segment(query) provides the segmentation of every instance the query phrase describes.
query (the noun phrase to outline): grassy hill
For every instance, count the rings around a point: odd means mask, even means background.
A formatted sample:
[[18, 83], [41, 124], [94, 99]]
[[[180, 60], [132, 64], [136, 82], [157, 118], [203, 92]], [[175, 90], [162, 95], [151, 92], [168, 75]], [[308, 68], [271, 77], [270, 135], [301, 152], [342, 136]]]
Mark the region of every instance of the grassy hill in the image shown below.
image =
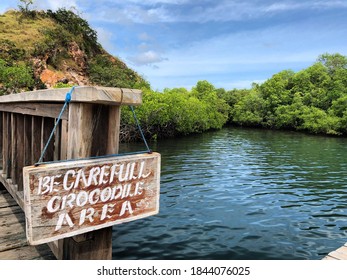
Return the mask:
[[22, 11], [12, 10], [0, 15], [0, 94], [4, 94], [26, 90], [33, 90], [43, 88], [61, 87], [75, 85], [97, 85], [132, 88], [149, 87], [149, 83], [119, 59], [107, 53], [98, 42], [96, 33], [85, 20], [70, 10], [60, 9], [56, 11]]

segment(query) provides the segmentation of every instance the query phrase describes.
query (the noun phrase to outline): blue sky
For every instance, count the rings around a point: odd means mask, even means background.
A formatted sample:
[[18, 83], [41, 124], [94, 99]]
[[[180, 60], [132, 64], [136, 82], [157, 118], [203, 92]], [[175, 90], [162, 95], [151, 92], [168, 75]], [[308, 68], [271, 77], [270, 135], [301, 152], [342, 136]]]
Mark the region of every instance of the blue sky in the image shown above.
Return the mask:
[[[34, 0], [34, 7], [45, 9], [70, 8], [74, 6], [98, 33], [99, 41], [109, 53], [121, 59], [150, 82], [153, 89], [184, 87], [189, 89], [200, 80], [207, 80], [216, 86], [227, 89], [240, 88], [249, 88], [253, 82], [261, 83], [279, 71], [287, 69], [298, 71], [313, 64], [320, 54], [338, 52], [343, 55], [347, 55], [347, 0], [230, 0], [204, 0], [200, 1], [186, 0], [103, 0], [94, 1], [86, 0]], [[14, 0], [1, 0], [0, 13], [9, 8], [17, 8], [19, 1]]]

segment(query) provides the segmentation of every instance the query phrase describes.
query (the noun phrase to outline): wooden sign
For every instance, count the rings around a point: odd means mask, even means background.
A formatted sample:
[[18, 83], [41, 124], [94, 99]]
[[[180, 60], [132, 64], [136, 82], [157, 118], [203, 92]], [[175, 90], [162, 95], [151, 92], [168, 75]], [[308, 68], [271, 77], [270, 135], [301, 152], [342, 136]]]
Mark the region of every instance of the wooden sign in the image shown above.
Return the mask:
[[27, 239], [31, 245], [36, 245], [118, 224], [135, 220], [156, 214], [159, 210], [160, 168], [160, 153], [145, 154], [121, 156], [91, 160], [68, 161], [37, 166], [23, 167], [25, 212], [26, 216]]

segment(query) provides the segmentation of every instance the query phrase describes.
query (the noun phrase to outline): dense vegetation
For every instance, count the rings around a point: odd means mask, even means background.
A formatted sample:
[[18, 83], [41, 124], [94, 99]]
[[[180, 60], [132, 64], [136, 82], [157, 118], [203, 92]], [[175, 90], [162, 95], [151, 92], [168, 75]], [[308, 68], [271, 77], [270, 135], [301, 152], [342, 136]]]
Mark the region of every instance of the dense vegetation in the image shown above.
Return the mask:
[[347, 133], [347, 57], [337, 54], [323, 54], [318, 58], [316, 63], [309, 67], [296, 73], [290, 70], [286, 70], [276, 74], [261, 85], [254, 84], [251, 90], [245, 90], [219, 91], [219, 96], [225, 100], [230, 106], [229, 122], [237, 125], [263, 127], [267, 128], [299, 130], [318, 134], [341, 135]]
[[[196, 86], [190, 91], [181, 88], [167, 89], [162, 93], [146, 90], [144, 94], [144, 104], [137, 109], [140, 120], [148, 137], [153, 138], [182, 135], [220, 128], [225, 124], [276, 129], [286, 129], [303, 131], [316, 134], [347, 135], [347, 57], [337, 54], [322, 54], [313, 65], [296, 73], [290, 70], [286, 70], [276, 74], [262, 84], [253, 84], [252, 89], [236, 89], [228, 91], [224, 89], [216, 89], [206, 81], [199, 81]], [[132, 123], [130, 112], [126, 111], [123, 122], [128, 127], [125, 131], [129, 132], [136, 128]]]
[[[136, 113], [146, 137], [150, 139], [162, 138], [201, 132], [212, 129], [221, 129], [228, 119], [229, 106], [224, 100], [218, 97], [217, 92], [213, 85], [206, 81], [199, 81], [195, 87], [190, 91], [184, 88], [165, 89], [163, 93], [153, 91], [149, 89], [144, 89], [143, 100], [143, 104], [136, 109]], [[135, 122], [130, 110], [126, 108], [122, 112], [123, 135], [122, 139], [126, 141], [133, 140], [135, 136], [138, 140], [140, 136], [136, 129]]]
[[[97, 41], [97, 33], [89, 26], [88, 22], [72, 11], [64, 9], [41, 11], [30, 10], [30, 6], [34, 1], [22, 0], [18, 10], [11, 10], [0, 16], [0, 95], [22, 91], [77, 84], [83, 79], [83, 84], [104, 84], [115, 87], [128, 87], [132, 88], [149, 87], [149, 83], [131, 69], [127, 67], [125, 63], [107, 53]], [[52, 81], [48, 84], [44, 78], [48, 75], [62, 77]]]
[[[54, 11], [33, 11], [28, 8], [33, 1], [21, 0], [25, 5], [20, 7], [20, 11], [10, 11], [0, 16], [0, 95], [26, 90], [38, 89], [48, 87], [41, 78], [44, 70], [63, 72], [68, 76], [69, 70], [87, 78], [87, 84], [115, 87], [138, 88], [143, 90], [143, 105], [135, 109], [147, 139], [153, 139], [198, 133], [212, 129], [219, 129], [227, 124], [278, 129], [287, 129], [304, 131], [317, 134], [340, 135], [347, 135], [347, 57], [340, 54], [322, 54], [313, 65], [296, 73], [288, 69], [276, 74], [262, 84], [253, 84], [251, 89], [235, 89], [228, 91], [224, 89], [217, 89], [207, 81], [200, 81], [190, 90], [183, 88], [166, 89], [162, 92], [151, 91], [149, 83], [118, 59], [106, 53], [97, 41], [97, 35], [87, 22], [71, 10], [61, 9]], [[122, 141], [131, 141], [140, 138], [131, 112], [127, 107], [122, 109]], [[66, 78], [55, 81], [54, 87], [70, 87], [75, 81]]]

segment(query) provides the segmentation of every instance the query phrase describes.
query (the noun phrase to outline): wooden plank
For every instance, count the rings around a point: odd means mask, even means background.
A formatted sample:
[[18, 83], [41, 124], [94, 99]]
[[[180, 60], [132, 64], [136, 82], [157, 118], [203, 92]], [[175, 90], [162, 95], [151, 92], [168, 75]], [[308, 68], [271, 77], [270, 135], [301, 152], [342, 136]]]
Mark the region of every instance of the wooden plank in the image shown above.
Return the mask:
[[31, 136], [32, 134], [31, 141], [31, 161], [32, 163], [36, 163], [39, 159], [41, 154], [42, 149], [41, 145], [42, 127], [42, 118], [40, 117], [33, 116], [32, 119], [32, 123]]
[[16, 185], [17, 181], [16, 183], [15, 171], [17, 167], [17, 148], [16, 129], [16, 118], [15, 114], [11, 113], [11, 164], [10, 177], [12, 181], [13, 185]]
[[6, 172], [7, 160], [7, 122], [7, 117], [8, 113], [2, 112], [0, 113], [3, 115], [2, 120], [2, 130], [0, 131], [2, 139], [0, 140], [2, 143], [2, 155], [1, 153], [2, 161], [2, 166], [1, 168], [3, 172]]
[[0, 224], [0, 228], [1, 236], [5, 237], [5, 236], [9, 235], [12, 236], [13, 234], [25, 232], [25, 218], [24, 214], [20, 215], [9, 215], [6, 219], [2, 219], [2, 220]]
[[[60, 160], [61, 150], [61, 120], [60, 120], [54, 133], [54, 153], [53, 160], [56, 161]], [[59, 120], [55, 120], [56, 123]]]
[[23, 177], [22, 170], [24, 166], [25, 145], [24, 144], [24, 116], [19, 114], [15, 114], [16, 122], [16, 129], [15, 133], [16, 143], [16, 163], [14, 173], [14, 178], [16, 178], [16, 180], [18, 187], [18, 191], [23, 191]]
[[339, 260], [347, 260], [347, 256], [345, 254], [338, 251], [332, 251], [334, 252], [330, 252], [329, 255], [331, 257], [335, 258]]
[[[71, 102], [74, 103], [89, 103], [109, 105], [140, 105], [142, 101], [142, 92], [139, 90], [102, 87], [81, 86], [75, 88], [72, 95]], [[70, 89], [50, 89], [46, 90], [41, 90], [0, 96], [0, 103], [13, 103], [34, 102], [32, 103], [41, 102], [55, 103], [54, 102], [64, 103], [66, 94]]]
[[0, 197], [0, 207], [4, 207], [6, 208], [10, 206], [17, 205], [17, 204], [13, 199], [11, 195], [6, 191], [6, 193], [2, 194]]
[[17, 248], [20, 248], [28, 245], [25, 237], [25, 231], [22, 232], [5, 236], [0, 236], [0, 252]]
[[30, 116], [25, 116], [24, 119], [24, 166], [26, 166], [33, 165], [34, 163], [32, 160], [32, 153], [31, 149], [32, 139], [32, 117]]
[[[0, 143], [0, 170], [4, 169], [3, 168], [3, 141], [1, 138]], [[3, 132], [3, 121], [4, 115], [5, 113], [0, 111], [0, 134], [2, 138]]]
[[119, 106], [111, 106], [109, 107], [108, 126], [108, 130], [107, 149], [106, 154], [117, 154], [119, 151], [119, 143], [120, 125], [120, 121], [116, 121], [116, 120], [120, 120], [121, 116], [121, 107]]
[[344, 259], [347, 259], [347, 247], [345, 246], [343, 246], [339, 248], [335, 251], [341, 254], [342, 255], [344, 255]]
[[0, 218], [10, 215], [14, 214], [18, 214], [23, 213], [23, 211], [14, 201], [13, 205], [10, 206], [12, 207], [1, 207], [0, 205]]
[[157, 214], [159, 210], [160, 154], [153, 153], [151, 154], [144, 154], [120, 156], [90, 160], [71, 161], [41, 165], [37, 167], [33, 166], [24, 168], [25, 198], [25, 212], [27, 216], [27, 235], [30, 244], [35, 245], [73, 236], [118, 224], [135, 220]]
[[[74, 159], [83, 158], [91, 156], [91, 151], [93, 136], [93, 132], [95, 128], [95, 123], [93, 120], [93, 108], [96, 106], [92, 104], [81, 104], [71, 103], [69, 106], [69, 121], [62, 124], [62, 159]], [[85, 234], [71, 238], [60, 239], [53, 242], [48, 243], [58, 260], [59, 259], [111, 259], [112, 255], [112, 231], [107, 239], [99, 232], [95, 232], [91, 234]], [[83, 246], [91, 240], [95, 240], [94, 250], [90, 250], [87, 258], [83, 248]], [[106, 254], [103, 249], [99, 254], [98, 247], [104, 247], [106, 242], [108, 249]], [[98, 230], [103, 232], [104, 229]], [[81, 251], [84, 252], [82, 257]], [[99, 135], [95, 137], [100, 137]]]
[[67, 154], [68, 136], [68, 121], [64, 120], [62, 120], [61, 123], [60, 143], [60, 159], [62, 160], [66, 160], [67, 158]]
[[335, 258], [328, 255], [328, 256], [325, 257], [321, 260], [339, 260]]
[[[54, 119], [48, 118], [42, 118], [41, 141], [41, 154], [44, 149], [46, 145], [54, 127]], [[53, 161], [54, 157], [54, 140], [55, 142], [54, 136], [51, 141], [50, 141], [43, 159], [43, 161], [47, 162], [49, 161]]]
[[[8, 103], [0, 103], [0, 111], [7, 112], [15, 113], [34, 116], [39, 116], [53, 118], [57, 118], [59, 115], [62, 109], [63, 105], [62, 103], [55, 104], [51, 103], [12, 103], [14, 104]], [[61, 118], [67, 120], [68, 116], [68, 112], [69, 111], [65, 110], [62, 115]]]
[[96, 121], [93, 117], [93, 110], [94, 106], [91, 104], [83, 104], [80, 103], [76, 104], [70, 104], [69, 113], [69, 125], [68, 129], [69, 133], [68, 136], [67, 159], [76, 159], [88, 157], [91, 155], [92, 142], [93, 136], [93, 132], [95, 128], [95, 123]]
[[5, 187], [8, 192], [16, 202], [23, 210], [24, 208], [24, 195], [23, 191], [17, 191], [17, 185], [13, 185], [11, 179], [6, 179], [1, 173], [0, 176], [0, 183]]
[[51, 260], [55, 259], [54, 255], [53, 254], [50, 250], [48, 246], [45, 244], [46, 245], [35, 246], [37, 247], [31, 246], [27, 246], [1, 252], [0, 253], [0, 259], [5, 260], [40, 260], [42, 259], [47, 260]]
[[3, 113], [3, 140], [3, 164], [4, 178], [6, 179], [10, 177], [11, 163], [11, 143], [10, 139], [11, 135], [11, 131], [10, 114], [8, 113]]
[[[91, 151], [88, 153], [92, 156], [97, 156], [106, 155], [107, 151], [107, 149], [108, 139], [106, 138], [108, 134], [108, 121], [109, 107], [111, 106], [104, 106], [101, 105], [97, 106], [93, 106], [93, 115], [92, 113], [93, 119], [92, 134], [91, 143], [92, 141]], [[97, 135], [104, 135], [104, 137], [93, 137]]]

